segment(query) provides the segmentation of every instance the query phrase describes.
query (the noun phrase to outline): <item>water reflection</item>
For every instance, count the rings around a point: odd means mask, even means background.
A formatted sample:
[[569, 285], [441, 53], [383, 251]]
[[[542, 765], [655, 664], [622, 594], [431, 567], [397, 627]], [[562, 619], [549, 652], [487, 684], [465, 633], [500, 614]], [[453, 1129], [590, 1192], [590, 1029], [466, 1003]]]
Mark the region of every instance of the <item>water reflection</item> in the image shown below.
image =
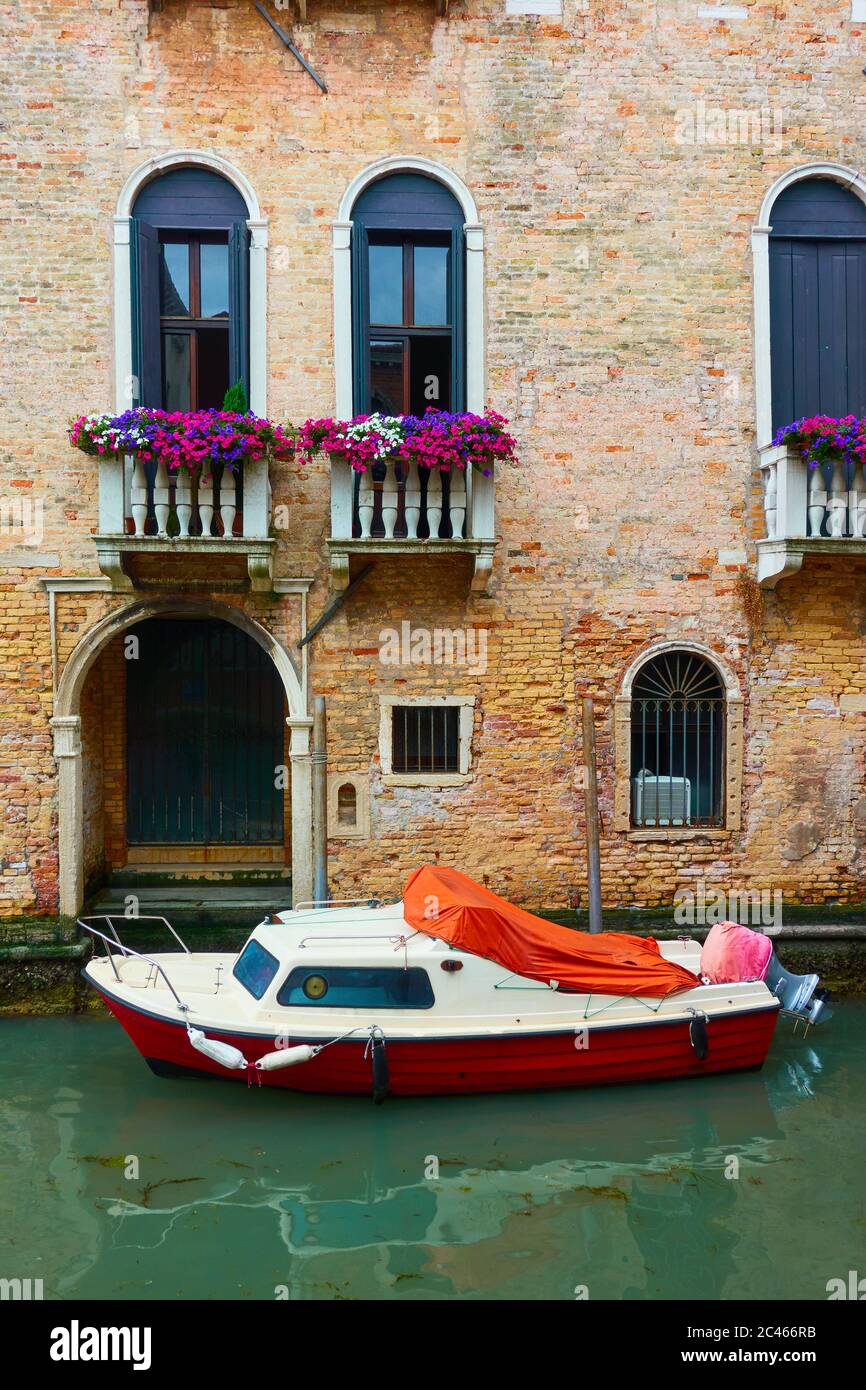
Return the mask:
[[[362, 1098], [316, 1098], [219, 1083], [156, 1080], [111, 1023], [91, 1020], [23, 1020], [5, 1024], [2, 1158], [17, 1204], [4, 1212], [0, 1277], [46, 1277], [46, 1296], [272, 1298], [280, 1287], [292, 1298], [572, 1298], [585, 1285], [591, 1298], [821, 1297], [826, 1279], [849, 1268], [863, 1233], [851, 1211], [863, 1209], [863, 1175], [840, 1180], [840, 1142], [851, 1145], [852, 1110], [839, 1103], [864, 1065], [849, 1043], [866, 1020], [866, 1008], [855, 1004], [838, 1011], [831, 1030], [804, 1041], [779, 1033], [764, 1072], [661, 1085], [511, 1096], [397, 1101], [378, 1109]], [[795, 1212], [812, 1214], [809, 1269]], [[126, 1155], [138, 1156], [140, 1172], [133, 1182], [123, 1176]]]

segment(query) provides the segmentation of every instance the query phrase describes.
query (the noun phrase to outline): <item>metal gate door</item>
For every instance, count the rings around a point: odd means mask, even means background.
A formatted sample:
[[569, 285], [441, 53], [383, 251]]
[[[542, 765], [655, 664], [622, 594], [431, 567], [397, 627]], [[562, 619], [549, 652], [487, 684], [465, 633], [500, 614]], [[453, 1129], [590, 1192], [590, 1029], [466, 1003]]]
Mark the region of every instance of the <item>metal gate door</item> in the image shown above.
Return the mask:
[[126, 661], [127, 779], [127, 840], [129, 844], [276, 844], [283, 840], [282, 791], [275, 788], [276, 770], [283, 763], [284, 691], [272, 663], [258, 644], [231, 623], [152, 619], [130, 631], [138, 640], [137, 656]]

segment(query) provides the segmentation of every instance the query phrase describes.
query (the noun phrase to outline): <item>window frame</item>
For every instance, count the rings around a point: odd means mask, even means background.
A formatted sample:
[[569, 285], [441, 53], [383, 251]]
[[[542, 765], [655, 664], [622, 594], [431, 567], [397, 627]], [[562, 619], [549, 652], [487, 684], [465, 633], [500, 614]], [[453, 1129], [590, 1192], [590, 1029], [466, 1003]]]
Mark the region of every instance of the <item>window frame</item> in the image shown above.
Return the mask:
[[[467, 369], [467, 318], [466, 269], [467, 239], [463, 213], [456, 201], [454, 213], [415, 211], [408, 196], [406, 206], [398, 212], [352, 211], [351, 263], [353, 413], [368, 414], [371, 408], [370, 341], [396, 339], [407, 332], [404, 324], [391, 333], [386, 325], [372, 325], [370, 317], [369, 250], [372, 235], [373, 242], [392, 239], [414, 244], [446, 244], [450, 250], [448, 294], [451, 352], [450, 410], [456, 413], [467, 409], [468, 390]], [[443, 336], [443, 327], [412, 327], [411, 334], [419, 336]], [[404, 317], [406, 289], [406, 257], [404, 249]], [[409, 371], [409, 356], [405, 353], [404, 374]], [[431, 183], [439, 182], [434, 176], [424, 173]]]
[[[472, 768], [472, 739], [475, 715], [476, 697], [468, 695], [430, 695], [411, 697], [400, 695], [380, 695], [379, 755], [382, 784], [387, 786], [426, 787], [449, 787], [463, 785], [473, 780], [475, 774]], [[458, 711], [458, 770], [447, 772], [415, 773], [395, 772], [393, 768], [393, 710], [402, 707], [415, 708], [445, 708], [456, 707]]]
[[[744, 739], [743, 723], [744, 703], [738, 679], [728, 664], [714, 649], [686, 639], [658, 642], [640, 652], [625, 672], [619, 693], [614, 697], [614, 804], [613, 829], [632, 841], [723, 840], [742, 826], [742, 794]], [[725, 703], [724, 768], [721, 792], [723, 808], [722, 825], [715, 827], [669, 826], [637, 826], [632, 823], [632, 778], [636, 769], [632, 768], [632, 690], [640, 671], [655, 657], [669, 652], [685, 652], [703, 659], [716, 671], [723, 689]]]
[[771, 447], [773, 435], [772, 418], [772, 363], [770, 321], [770, 259], [769, 242], [772, 229], [773, 206], [781, 193], [792, 184], [805, 179], [822, 178], [837, 180], [866, 203], [866, 178], [855, 168], [828, 161], [817, 161], [789, 169], [776, 180], [765, 193], [751, 237], [754, 293], [753, 321], [755, 398], [757, 445], [759, 453]]
[[[636, 829], [718, 829], [724, 827], [724, 768], [726, 704], [723, 684], [714, 666], [705, 659], [682, 649], [648, 657], [637, 672], [632, 693], [631, 720], [631, 828]], [[663, 786], [666, 778], [671, 789], [674, 783], [687, 779], [696, 805], [689, 807], [690, 819], [638, 819], [635, 783], [643, 771], [650, 771], [647, 762], [656, 765], [650, 775]], [[681, 655], [698, 664], [697, 673], [704, 684], [708, 678], [715, 680], [716, 686], [708, 685], [705, 693], [687, 693], [689, 670], [687, 665], [682, 686], [667, 694], [661, 693], [663, 680], [672, 673], [652, 672], [659, 689], [658, 693], [643, 692], [642, 681], [659, 660]], [[702, 823], [699, 819], [702, 772], [705, 772], [712, 812]], [[693, 740], [696, 776], [690, 775], [689, 743]], [[709, 752], [709, 767], [702, 767], [703, 757]], [[646, 716], [650, 706], [655, 706], [655, 718]], [[666, 775], [660, 769], [666, 761], [669, 767]], [[701, 728], [701, 715], [705, 711], [705, 728]], [[693, 727], [691, 716], [694, 712], [697, 716]], [[713, 718], [717, 707], [719, 718]]]
[[[370, 829], [370, 800], [368, 775], [359, 773], [329, 772], [327, 781], [328, 803], [328, 839], [369, 839]], [[353, 785], [356, 796], [356, 819], [354, 825], [347, 825], [339, 821], [338, 810], [338, 798], [340, 789], [347, 784]]]
[[[199, 360], [200, 332], [205, 331], [218, 331], [226, 335], [227, 377], [231, 377], [232, 366], [231, 357], [231, 289], [228, 290], [229, 309], [225, 316], [203, 316], [201, 312], [201, 246], [206, 245], [221, 245], [227, 247], [227, 268], [230, 259], [228, 235], [217, 231], [173, 229], [164, 229], [157, 234], [160, 251], [167, 244], [188, 246], [189, 313], [184, 316], [167, 315], [162, 312], [161, 292], [162, 284], [160, 275], [160, 308], [159, 321], [161, 370], [163, 385], [165, 378], [166, 338], [170, 336], [187, 336], [190, 340], [190, 400], [188, 409], [193, 412], [203, 407], [199, 403]], [[162, 398], [164, 404], [165, 398], [163, 389]], [[234, 384], [229, 378], [228, 385]], [[162, 258], [159, 263], [161, 273]]]
[[[137, 188], [129, 219], [129, 277], [131, 308], [131, 370], [129, 378], [130, 403], [162, 408], [163, 361], [160, 280], [160, 245], [163, 234], [192, 238], [225, 237], [228, 244], [229, 278], [229, 385], [242, 379], [253, 409], [252, 388], [251, 331], [253, 300], [251, 292], [251, 221], [237, 209], [192, 211], [183, 195], [167, 193], [164, 204], [141, 203], [152, 183], [158, 183], [160, 175]], [[161, 171], [165, 176], [183, 170], [194, 171], [201, 168], [221, 180], [243, 204], [244, 194], [224, 171], [208, 168], [191, 159], [187, 165], [175, 164]], [[204, 326], [219, 324], [220, 320], [203, 321]]]

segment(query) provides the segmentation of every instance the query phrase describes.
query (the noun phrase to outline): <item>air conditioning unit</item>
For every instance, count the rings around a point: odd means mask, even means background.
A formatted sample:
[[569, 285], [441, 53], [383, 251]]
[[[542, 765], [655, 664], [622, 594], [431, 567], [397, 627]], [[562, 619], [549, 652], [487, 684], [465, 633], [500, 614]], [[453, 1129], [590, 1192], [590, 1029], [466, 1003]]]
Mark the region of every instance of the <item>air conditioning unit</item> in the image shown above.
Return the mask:
[[645, 826], [688, 825], [691, 816], [689, 779], [681, 777], [658, 776], [643, 769], [633, 778], [634, 818], [636, 824]]

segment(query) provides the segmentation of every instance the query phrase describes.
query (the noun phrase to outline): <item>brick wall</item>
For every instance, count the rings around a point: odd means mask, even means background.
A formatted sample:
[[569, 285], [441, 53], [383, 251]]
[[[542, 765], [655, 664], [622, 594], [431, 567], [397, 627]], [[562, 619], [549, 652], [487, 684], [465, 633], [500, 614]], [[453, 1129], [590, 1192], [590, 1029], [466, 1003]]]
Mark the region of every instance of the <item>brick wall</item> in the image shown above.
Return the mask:
[[[51, 755], [51, 654], [48, 608], [37, 574], [95, 574], [96, 474], [91, 462], [67, 448], [64, 427], [76, 412], [113, 403], [112, 214], [125, 177], [146, 158], [178, 147], [218, 152], [246, 173], [269, 220], [269, 414], [294, 419], [333, 411], [331, 223], [345, 187], [362, 168], [385, 154], [422, 154], [455, 169], [474, 193], [486, 232], [487, 399], [515, 422], [522, 462], [497, 478], [497, 554], [492, 597], [471, 597], [463, 561], [383, 560], [311, 647], [311, 690], [328, 695], [333, 767], [371, 775], [371, 840], [334, 842], [331, 865], [340, 894], [396, 889], [421, 856], [455, 863], [528, 902], [584, 901], [582, 797], [575, 787], [581, 694], [597, 699], [605, 901], [662, 904], [695, 872], [717, 882], [768, 882], [803, 900], [863, 898], [864, 716], [839, 713], [839, 698], [864, 684], [861, 560], [812, 561], [771, 595], [750, 588], [757, 530], [750, 235], [765, 191], [784, 169], [817, 159], [864, 163], [863, 32], [851, 24], [848, 0], [749, 6], [747, 21], [703, 22], [687, 0], [564, 0], [562, 20], [506, 18], [501, 0], [453, 2], [448, 21], [436, 20], [432, 3], [314, 0], [294, 39], [331, 88], [324, 97], [245, 0], [169, 0], [153, 15], [144, 0], [21, 0], [6, 11], [0, 59], [3, 390], [0, 402], [0, 498], [26, 495], [45, 504], [39, 565], [0, 568], [0, 774], [4, 804], [0, 913], [54, 909], [56, 898], [55, 764]], [[613, 697], [633, 656], [662, 638], [699, 639], [726, 657], [746, 695], [743, 830], [726, 838], [648, 844], [612, 832]], [[378, 767], [378, 695], [401, 691], [475, 694], [474, 781], [445, 791], [382, 787]], [[291, 526], [278, 536], [278, 575], [315, 575], [310, 620], [327, 605], [328, 470], [320, 464], [276, 468], [273, 502], [287, 506]], [[488, 671], [384, 667], [376, 658], [380, 630], [406, 619], [415, 626], [483, 628], [488, 634]], [[123, 861], [121, 726], [110, 654], [102, 659], [103, 852], [109, 864]], [[683, 140], [698, 105], [782, 114], [763, 143], [694, 144]], [[58, 597], [59, 669], [74, 643], [121, 599], [98, 593]], [[286, 640], [297, 636], [294, 603], [224, 594]]]

